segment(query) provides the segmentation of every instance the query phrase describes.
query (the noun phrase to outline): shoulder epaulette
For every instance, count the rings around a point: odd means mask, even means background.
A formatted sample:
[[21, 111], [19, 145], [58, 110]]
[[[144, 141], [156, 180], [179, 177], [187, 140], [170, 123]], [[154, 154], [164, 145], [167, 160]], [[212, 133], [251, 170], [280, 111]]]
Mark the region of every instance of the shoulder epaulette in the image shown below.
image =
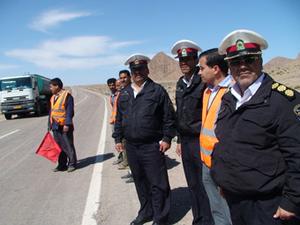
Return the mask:
[[275, 91], [276, 91], [284, 96], [290, 100], [293, 100], [295, 97], [295, 91], [292, 89], [288, 87], [287, 87], [283, 84], [279, 83], [275, 81], [274, 81], [272, 85], [272, 90]]

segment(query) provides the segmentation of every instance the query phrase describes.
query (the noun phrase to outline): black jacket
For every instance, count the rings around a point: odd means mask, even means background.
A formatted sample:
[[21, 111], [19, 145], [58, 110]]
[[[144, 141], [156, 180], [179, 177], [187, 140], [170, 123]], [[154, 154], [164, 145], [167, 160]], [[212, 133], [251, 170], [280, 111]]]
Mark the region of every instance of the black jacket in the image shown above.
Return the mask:
[[185, 84], [183, 80], [183, 75], [178, 81], [176, 87], [176, 114], [178, 142], [180, 142], [180, 136], [199, 136], [201, 127], [202, 111], [202, 100], [203, 92], [206, 88], [205, 84], [202, 83], [200, 75], [198, 75], [198, 68], [195, 73], [193, 78], [192, 83], [189, 87]]
[[[211, 174], [216, 183], [228, 193], [239, 196], [252, 198], [255, 197], [281, 194], [282, 198], [280, 205], [283, 209], [299, 214], [300, 202], [300, 112], [296, 112], [300, 107], [300, 94], [290, 89], [288, 93], [284, 91], [285, 88], [274, 88], [278, 86], [267, 73], [261, 85], [252, 98], [236, 110], [236, 98], [229, 92], [224, 95], [217, 122], [216, 135], [219, 141], [215, 146], [212, 157], [212, 163]], [[290, 95], [291, 90], [295, 96]]]
[[176, 135], [175, 124], [175, 112], [172, 103], [166, 90], [160, 85], [155, 83], [149, 78], [141, 91], [135, 98], [131, 85], [129, 85], [121, 91], [118, 101], [117, 113], [113, 136], [116, 143], [120, 143], [123, 138], [132, 143], [145, 143], [156, 142], [163, 140], [170, 143], [172, 138]]

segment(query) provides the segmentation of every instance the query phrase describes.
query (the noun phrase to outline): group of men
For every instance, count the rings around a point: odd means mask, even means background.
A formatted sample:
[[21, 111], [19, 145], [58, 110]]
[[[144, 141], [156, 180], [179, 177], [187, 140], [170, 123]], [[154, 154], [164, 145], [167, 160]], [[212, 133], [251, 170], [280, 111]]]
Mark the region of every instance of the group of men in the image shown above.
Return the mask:
[[299, 225], [300, 205], [300, 100], [299, 93], [273, 80], [263, 69], [262, 51], [269, 46], [262, 36], [250, 30], [236, 30], [225, 37], [218, 48], [203, 51], [194, 41], [180, 40], [174, 44], [171, 51], [178, 59], [182, 74], [176, 85], [176, 113], [166, 90], [160, 85], [150, 79], [148, 65], [150, 60], [146, 55], [136, 54], [129, 57], [125, 63], [130, 69], [132, 83], [125, 86], [119, 91], [115, 107], [113, 137], [116, 143], [115, 147], [118, 152], [126, 152], [128, 161], [140, 203], [140, 207], [137, 217], [129, 224], [139, 225], [153, 220], [153, 225], [167, 224], [171, 203], [171, 194], [166, 165], [165, 152], [170, 148], [172, 139], [177, 136], [176, 153], [182, 157], [184, 171], [191, 197], [193, 220], [193, 224], [212, 225], [262, 225], [283, 224], [287, 221]]
[[[121, 70], [119, 73], [119, 79], [111, 78], [110, 77], [107, 81], [107, 85], [109, 88], [111, 93], [110, 95], [109, 102], [112, 108], [112, 112], [111, 114], [110, 121], [109, 121], [112, 126], [113, 131], [114, 129], [114, 125], [116, 121], [117, 107], [117, 105], [119, 97], [121, 90], [131, 84], [131, 75], [129, 71], [127, 70]], [[128, 178], [129, 179], [124, 182], [126, 183], [130, 183], [134, 182], [132, 177], [131, 172], [128, 166], [127, 155], [125, 149], [123, 150], [125, 151], [119, 152], [118, 158], [113, 163], [113, 165], [118, 165], [118, 169], [121, 170], [129, 169], [128, 174], [125, 175], [120, 178], [124, 179]], [[122, 141], [125, 142], [124, 138]]]

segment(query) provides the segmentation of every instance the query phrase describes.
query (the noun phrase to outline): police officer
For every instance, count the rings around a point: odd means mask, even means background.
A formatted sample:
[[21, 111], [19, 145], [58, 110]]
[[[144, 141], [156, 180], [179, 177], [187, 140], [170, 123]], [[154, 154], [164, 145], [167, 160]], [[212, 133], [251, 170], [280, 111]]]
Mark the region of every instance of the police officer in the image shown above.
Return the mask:
[[50, 102], [51, 104], [51, 110], [49, 116], [49, 129], [53, 131], [54, 138], [61, 148], [62, 150], [59, 156], [58, 162], [58, 166], [53, 170], [55, 172], [67, 170], [68, 172], [72, 172], [76, 169], [77, 159], [74, 143], [73, 131], [74, 131], [73, 121], [72, 119], [74, 115], [74, 101], [72, 96], [69, 91], [63, 89], [63, 82], [59, 78], [55, 78], [50, 81], [50, 89], [53, 95]]
[[175, 136], [175, 113], [170, 99], [165, 89], [160, 85], [155, 83], [148, 77], [149, 71], [148, 66], [149, 58], [140, 54], [134, 54], [126, 61], [125, 65], [129, 65], [131, 71], [133, 83], [122, 90], [119, 97], [117, 115], [113, 137], [114, 137], [117, 151], [123, 151], [124, 147], [121, 140], [125, 138], [125, 146], [127, 153], [128, 161], [133, 177], [140, 203], [140, 209], [137, 216], [131, 223], [131, 225], [139, 225], [153, 220], [153, 224], [165, 224], [170, 210], [170, 190], [164, 153], [170, 148], [172, 138]]
[[199, 69], [196, 65], [198, 64], [198, 52], [202, 50], [195, 42], [188, 40], [180, 40], [173, 45], [171, 53], [179, 59], [179, 65], [183, 74], [178, 81], [176, 87], [176, 103], [177, 109], [176, 113], [177, 119], [177, 129], [178, 135], [176, 151], [182, 158], [185, 175], [191, 196], [192, 209], [193, 215], [193, 225], [207, 225], [214, 224], [207, 195], [202, 180], [202, 162], [200, 156], [199, 136], [201, 127], [202, 97], [205, 86], [198, 74]]
[[295, 220], [296, 215], [300, 215], [300, 115], [300, 97], [299, 93], [273, 80], [270, 75], [263, 72], [262, 50], [267, 48], [268, 44], [261, 35], [249, 30], [237, 30], [225, 36], [218, 50], [220, 54], [227, 54], [226, 59], [236, 83], [228, 93], [224, 95], [218, 117], [216, 131], [216, 135], [219, 141], [215, 146], [212, 157], [212, 165], [211, 174], [214, 180], [222, 189], [231, 211], [233, 225], [261, 225], [284, 224], [283, 220]]

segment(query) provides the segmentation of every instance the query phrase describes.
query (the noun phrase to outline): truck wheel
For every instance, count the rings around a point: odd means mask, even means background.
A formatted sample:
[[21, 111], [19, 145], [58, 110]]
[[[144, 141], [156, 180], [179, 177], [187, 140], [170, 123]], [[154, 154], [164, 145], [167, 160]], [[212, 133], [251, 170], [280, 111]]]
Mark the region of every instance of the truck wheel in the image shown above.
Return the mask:
[[6, 120], [10, 120], [12, 118], [12, 114], [4, 114], [4, 115], [6, 119]]

